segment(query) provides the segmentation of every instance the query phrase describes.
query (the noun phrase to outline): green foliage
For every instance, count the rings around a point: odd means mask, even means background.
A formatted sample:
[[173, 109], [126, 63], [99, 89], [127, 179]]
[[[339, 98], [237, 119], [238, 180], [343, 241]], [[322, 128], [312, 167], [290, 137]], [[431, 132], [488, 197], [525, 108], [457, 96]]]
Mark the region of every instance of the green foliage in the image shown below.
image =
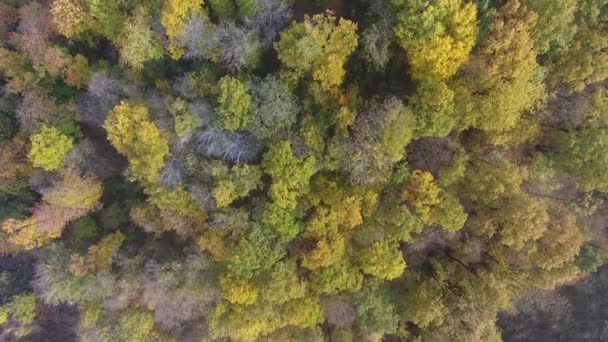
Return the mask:
[[260, 188], [262, 184], [261, 179], [262, 174], [259, 167], [245, 164], [241, 166], [234, 166], [228, 174], [218, 176], [218, 182], [212, 193], [218, 207], [222, 208], [227, 206], [235, 200], [245, 197], [252, 191]]
[[276, 77], [270, 76], [259, 82], [250, 84], [250, 89], [253, 99], [251, 120], [248, 128], [258, 137], [265, 140], [279, 140], [285, 136], [296, 122], [298, 113], [300, 109], [297, 103], [297, 99], [290, 88], [286, 84]]
[[298, 197], [309, 192], [309, 178], [316, 172], [315, 167], [315, 158], [312, 157], [302, 160], [293, 155], [293, 152], [289, 142], [284, 141], [271, 145], [263, 158], [262, 165], [263, 171], [271, 177], [272, 181], [269, 191], [269, 195], [275, 204], [283, 208], [292, 209], [296, 206]]
[[377, 288], [365, 291], [357, 301], [355, 307], [356, 313], [364, 331], [371, 335], [380, 336], [384, 334], [396, 332], [398, 320], [391, 298], [390, 292], [385, 288]]
[[29, 325], [33, 323], [36, 317], [36, 305], [37, 301], [35, 295], [31, 294], [24, 294], [13, 297], [11, 301], [7, 304], [3, 306], [6, 311], [12, 315], [12, 317], [19, 321], [25, 325]]
[[37, 297], [33, 294], [21, 294], [15, 296], [7, 303], [0, 307], [0, 324], [6, 322], [8, 317], [12, 318], [20, 323], [17, 329], [10, 327], [6, 327], [6, 334], [14, 330], [15, 335], [21, 337], [29, 334], [31, 327], [37, 316]]
[[345, 291], [357, 292], [362, 286], [363, 276], [349, 261], [343, 261], [320, 269], [311, 274], [311, 284], [313, 289], [319, 293], [328, 294], [334, 294]]
[[417, 92], [410, 100], [416, 119], [417, 126], [416, 133], [419, 136], [447, 136], [458, 122], [454, 112], [454, 94], [445, 83], [441, 82], [427, 81], [429, 82], [422, 82], [417, 88]]
[[216, 110], [216, 116], [217, 124], [222, 128], [231, 131], [237, 130], [247, 126], [251, 119], [250, 113], [251, 105], [251, 98], [247, 91], [246, 87], [237, 79], [230, 76], [225, 76], [218, 81], [219, 92], [218, 103], [219, 105]]
[[302, 231], [303, 227], [302, 223], [294, 216], [293, 212], [274, 203], [270, 203], [265, 206], [261, 219], [261, 223], [267, 228], [271, 229], [272, 233], [277, 235], [280, 241], [284, 242], [288, 242], [292, 240]]
[[97, 231], [97, 225], [94, 219], [90, 217], [86, 217], [77, 221], [74, 225], [73, 230], [72, 237], [73, 235], [74, 240], [79, 241], [92, 238], [97, 236], [98, 232]]
[[131, 18], [129, 18], [125, 24], [118, 43], [120, 50], [120, 56], [121, 60], [124, 64], [137, 70], [143, 69], [145, 63], [153, 60], [162, 58], [163, 54], [163, 47], [160, 39], [151, 27], [151, 19], [145, 7], [138, 7]]
[[73, 142], [72, 138], [62, 134], [54, 127], [43, 126], [39, 132], [31, 136], [31, 146], [28, 157], [34, 167], [38, 167], [48, 171], [57, 170], [63, 166], [66, 154], [73, 148]]
[[595, 272], [602, 263], [603, 262], [598, 248], [592, 245], [585, 245], [580, 251], [576, 259], [576, 263], [578, 268], [583, 272]]
[[536, 50], [541, 54], [555, 55], [567, 47], [573, 38], [576, 31], [576, 25], [573, 23], [577, 5], [577, 0], [567, 0], [558, 2], [543, 0], [523, 0], [522, 3], [539, 15], [538, 21], [534, 28], [533, 36]]
[[556, 133], [553, 137], [554, 144], [557, 146], [558, 150], [554, 157], [556, 163], [556, 167], [571, 174], [576, 180], [579, 186], [585, 191], [589, 191], [596, 190], [604, 192], [608, 192], [608, 178], [604, 171], [608, 165], [608, 159], [604, 153], [608, 147], [608, 134], [604, 129], [587, 128], [575, 133]]
[[578, 2], [578, 10], [575, 14], [574, 23], [577, 29], [573, 40], [557, 58], [549, 76], [550, 83], [555, 86], [561, 83], [576, 91], [581, 91], [587, 85], [604, 80], [608, 75], [608, 55], [605, 50], [608, 44], [605, 14], [605, 1], [582, 0]]
[[125, 13], [128, 13], [128, 7], [126, 6], [129, 1], [110, 1], [112, 2], [101, 0], [88, 0], [90, 18], [93, 20], [89, 24], [92, 30], [110, 39], [115, 39], [122, 29], [125, 23]]
[[304, 22], [300, 23], [295, 22], [287, 29], [282, 32], [279, 41], [274, 44], [279, 58], [286, 68], [284, 77], [291, 82], [309, 75], [322, 86], [327, 89], [339, 86], [342, 82], [345, 74], [344, 65], [348, 57], [358, 45], [356, 32], [357, 24], [343, 18], [339, 19], [336, 26], [336, 18], [330, 14], [318, 14], [311, 17], [306, 16]]
[[286, 251], [275, 241], [262, 231], [260, 227], [254, 225], [251, 229], [247, 236], [242, 238], [238, 243], [228, 260], [226, 266], [230, 274], [245, 278], [250, 278], [256, 275], [271, 269], [275, 263], [285, 256]]
[[213, 13], [218, 17], [224, 19], [230, 19], [235, 17], [237, 13], [237, 8], [233, 0], [206, 0]]
[[401, 276], [405, 269], [406, 265], [398, 245], [394, 243], [381, 242], [377, 242], [370, 247], [363, 250], [359, 253], [358, 258], [361, 269], [363, 273], [368, 274], [381, 279], [391, 280]]

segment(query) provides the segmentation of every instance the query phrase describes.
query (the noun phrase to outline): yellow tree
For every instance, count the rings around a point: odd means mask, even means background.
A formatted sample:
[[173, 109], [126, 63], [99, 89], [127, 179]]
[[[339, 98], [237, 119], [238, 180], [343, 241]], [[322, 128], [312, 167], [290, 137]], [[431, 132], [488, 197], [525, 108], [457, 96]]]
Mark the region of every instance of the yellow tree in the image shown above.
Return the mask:
[[439, 80], [448, 78], [455, 74], [462, 65], [466, 62], [477, 37], [478, 29], [476, 18], [477, 12], [475, 4], [461, 0], [440, 0], [436, 1], [416, 0], [406, 0], [401, 10], [397, 16], [398, 23], [395, 27], [395, 32], [399, 44], [407, 53], [413, 76], [418, 79], [434, 79]]
[[51, 8], [51, 12], [53, 16], [53, 22], [61, 34], [68, 38], [69, 38], [78, 33], [85, 28], [85, 24], [87, 20], [87, 13], [80, 0], [54, 0]]
[[130, 169], [135, 179], [145, 182], [153, 182], [157, 179], [159, 171], [163, 165], [165, 156], [169, 153], [169, 148], [167, 142], [162, 136], [160, 131], [153, 122], [150, 121], [148, 110], [145, 106], [132, 104], [123, 101], [112, 110], [108, 115], [105, 121], [104, 126], [108, 133], [108, 139], [116, 149], [120, 153], [128, 157]]
[[488, 135], [488, 142], [499, 145], [508, 142], [505, 137], [497, 133], [506, 132], [514, 128], [518, 123], [523, 112], [531, 109], [546, 97], [539, 67], [536, 61], [536, 53], [531, 35], [538, 16], [530, 11], [517, 0], [510, 0], [499, 10], [495, 21], [491, 26], [490, 35], [463, 74], [455, 82], [454, 90], [458, 99], [456, 106], [463, 127], [472, 126], [485, 131], [491, 131], [493, 135]]

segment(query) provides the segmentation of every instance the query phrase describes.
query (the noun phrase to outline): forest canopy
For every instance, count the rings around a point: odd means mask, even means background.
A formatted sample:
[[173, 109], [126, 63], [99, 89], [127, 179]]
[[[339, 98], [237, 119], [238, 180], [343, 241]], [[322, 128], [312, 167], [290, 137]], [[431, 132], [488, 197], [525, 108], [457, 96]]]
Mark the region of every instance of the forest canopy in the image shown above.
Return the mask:
[[504, 330], [496, 320], [536, 293], [545, 293], [591, 276], [608, 256], [608, 89], [608, 0], [1, 0], [0, 9], [0, 340], [107, 341], [500, 341], [503, 331], [515, 337], [514, 326]]

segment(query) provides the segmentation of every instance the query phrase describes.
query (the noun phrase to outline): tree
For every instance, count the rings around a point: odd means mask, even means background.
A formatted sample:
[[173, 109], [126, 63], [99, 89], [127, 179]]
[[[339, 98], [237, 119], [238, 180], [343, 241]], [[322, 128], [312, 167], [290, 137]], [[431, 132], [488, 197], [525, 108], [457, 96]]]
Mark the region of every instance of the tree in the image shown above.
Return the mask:
[[416, 133], [417, 136], [436, 136], [443, 137], [448, 135], [457, 124], [458, 120], [454, 112], [454, 94], [445, 83], [434, 81], [423, 81], [418, 86], [414, 95], [410, 98], [410, 102], [415, 115], [417, 124]]
[[47, 8], [38, 2], [31, 2], [19, 8], [19, 23], [17, 29], [19, 34], [18, 45], [19, 50], [21, 51], [33, 61], [39, 63], [43, 61], [44, 52], [48, 46], [48, 41], [53, 32], [52, 21], [52, 17]]
[[124, 234], [119, 231], [117, 231], [102, 238], [100, 242], [95, 245], [89, 247], [87, 258], [87, 268], [94, 272], [107, 272], [110, 270], [113, 258], [117, 254], [118, 250], [126, 238]]
[[248, 24], [252, 29], [252, 30], [260, 33], [264, 47], [270, 47], [283, 29], [290, 21], [293, 15], [292, 10], [287, 1], [279, 0], [258, 0], [257, 3], [259, 4], [254, 16], [248, 19]]
[[608, 191], [608, 179], [603, 171], [608, 162], [603, 152], [608, 145], [608, 135], [604, 129], [599, 129], [590, 128], [586, 129], [582, 129], [577, 132], [567, 133], [562, 132], [553, 134], [553, 143], [556, 147], [556, 152], [552, 156], [555, 161], [555, 167], [564, 171], [572, 175], [576, 180], [580, 188], [585, 191], [591, 191], [596, 190], [604, 192]]
[[85, 88], [93, 74], [93, 70], [87, 59], [82, 55], [78, 53], [71, 61], [64, 72], [65, 79], [65, 83], [68, 85], [79, 88]]
[[154, 320], [157, 326], [166, 332], [182, 328], [191, 321], [206, 315], [219, 300], [219, 292], [216, 282], [216, 276], [212, 269], [213, 263], [205, 257], [199, 254], [189, 254], [185, 258], [166, 263], [159, 264], [153, 260], [147, 262], [145, 279], [141, 296], [142, 302], [154, 311]]
[[551, 57], [555, 56], [565, 49], [572, 40], [577, 29], [574, 20], [575, 14], [577, 7], [577, 1], [573, 0], [568, 0], [557, 3], [545, 0], [522, 0], [524, 4], [538, 15], [538, 21], [534, 29], [533, 36], [536, 49], [540, 55], [548, 54]]
[[124, 7], [125, 2], [109, 2], [101, 0], [89, 0], [88, 4], [90, 16], [93, 21], [89, 24], [94, 31], [109, 39], [116, 39], [120, 33], [125, 23], [124, 22], [126, 17], [127, 9], [125, 5]]
[[357, 48], [357, 24], [340, 17], [337, 26], [335, 17], [330, 14], [319, 14], [312, 17], [306, 16], [303, 23], [294, 23], [281, 33], [279, 41], [274, 44], [278, 57], [286, 68], [285, 75], [290, 80], [296, 80], [308, 75], [326, 89], [337, 87], [341, 84], [345, 74], [344, 65], [348, 56]]
[[586, 85], [604, 80], [608, 75], [608, 54], [605, 53], [608, 42], [606, 38], [606, 33], [607, 29], [602, 8], [605, 4], [601, 1], [584, 0], [578, 2], [578, 9], [575, 15], [574, 23], [577, 29], [572, 42], [568, 45], [566, 50], [558, 56], [549, 76], [550, 85], [556, 86], [563, 83], [571, 89], [578, 91], [583, 90]]
[[39, 132], [31, 136], [31, 148], [28, 154], [28, 158], [34, 167], [38, 167], [50, 171], [60, 169], [63, 165], [66, 154], [73, 148], [73, 142], [72, 138], [62, 134], [54, 127], [43, 126]]
[[369, 335], [378, 337], [387, 334], [396, 332], [398, 320], [394, 307], [392, 303], [390, 293], [387, 288], [377, 288], [373, 289], [369, 289], [362, 293], [355, 304], [355, 308], [358, 319], [364, 331]]
[[182, 1], [176, 0], [165, 0], [163, 3], [163, 8], [161, 18], [161, 22], [170, 41], [170, 46], [168, 47], [169, 53], [172, 58], [177, 60], [183, 55], [184, 51], [182, 47], [178, 45], [176, 39], [181, 34], [185, 27], [187, 18], [198, 14], [202, 14], [202, 0], [196, 0]]
[[405, 147], [412, 140], [415, 124], [415, 120], [412, 113], [401, 101], [394, 97], [390, 97], [381, 102], [373, 102], [358, 115], [354, 127], [354, 139], [344, 147], [344, 154], [350, 156], [343, 159], [342, 169], [350, 174], [351, 181], [358, 184], [376, 184], [388, 179], [391, 168], [399, 161], [405, 157]]
[[316, 172], [315, 167], [315, 158], [312, 157], [302, 160], [294, 156], [290, 144], [286, 141], [282, 141], [271, 145], [269, 149], [264, 155], [262, 163], [262, 170], [271, 177], [272, 181], [269, 191], [269, 195], [274, 202], [280, 207], [288, 209], [292, 209], [296, 206], [298, 197], [309, 191], [309, 178]]
[[402, 1], [403, 7], [397, 15], [397, 24], [394, 29], [399, 44], [407, 53], [413, 76], [418, 79], [444, 80], [454, 75], [462, 65], [466, 62], [475, 42], [478, 31], [476, 20], [477, 11], [475, 5], [464, 1], [442, 0], [431, 3], [421, 0]]
[[401, 196], [402, 200], [409, 204], [424, 223], [428, 223], [432, 222], [431, 215], [432, 208], [440, 204], [440, 190], [434, 182], [434, 178], [431, 173], [418, 170], [415, 170], [409, 177], [406, 184], [404, 185]]
[[56, 26], [58, 31], [66, 37], [69, 38], [83, 30], [87, 17], [86, 11], [80, 1], [72, 0], [57, 0], [53, 2], [50, 10], [53, 16], [53, 22]]
[[219, 63], [230, 72], [235, 73], [244, 69], [249, 70], [255, 69], [261, 61], [262, 46], [257, 36], [255, 31], [249, 30], [245, 27], [237, 25], [231, 22], [222, 22], [217, 28], [215, 32], [216, 38], [220, 45]]
[[443, 302], [441, 290], [440, 286], [432, 279], [427, 279], [417, 274], [409, 274], [410, 276], [405, 279], [405, 283], [401, 289], [402, 293], [401, 308], [403, 317], [408, 321], [412, 322], [420, 328], [424, 329], [432, 325], [437, 325], [441, 324], [447, 312], [447, 309]]
[[371, 246], [362, 250], [358, 257], [358, 261], [361, 268], [362, 272], [384, 280], [391, 280], [400, 277], [404, 272], [406, 265], [401, 254], [399, 246], [393, 243], [385, 242], [376, 242]]
[[120, 154], [126, 155], [129, 160], [129, 166], [131, 171], [136, 179], [146, 182], [153, 182], [157, 179], [159, 171], [162, 168], [165, 156], [170, 152], [167, 143], [154, 123], [150, 121], [148, 110], [145, 106], [132, 104], [128, 102], [123, 101], [108, 114], [103, 127], [108, 131], [108, 139]]
[[233, 304], [248, 305], [254, 304], [256, 302], [258, 295], [257, 290], [250, 280], [246, 279], [230, 277], [229, 275], [224, 277], [220, 278], [220, 285], [222, 297]]
[[464, 127], [470, 126], [493, 133], [488, 135], [488, 140], [494, 144], [505, 144], [504, 137], [497, 134], [515, 128], [523, 112], [533, 109], [536, 104], [544, 100], [545, 92], [536, 58], [536, 53], [531, 35], [538, 16], [530, 11], [517, 0], [511, 0], [501, 7], [494, 22], [491, 27], [489, 36], [480, 50], [471, 60], [470, 65], [463, 73], [463, 79], [456, 79], [455, 94], [458, 99], [456, 109]]
[[100, 182], [89, 176], [83, 175], [77, 170], [70, 168], [65, 171], [61, 178], [51, 183], [49, 187], [42, 191], [42, 201], [33, 208], [31, 217], [22, 220], [8, 219], [2, 224], [2, 230], [8, 235], [7, 240], [14, 246], [28, 250], [44, 245], [60, 235], [67, 224], [85, 215], [98, 208], [99, 203], [102, 193], [102, 187]]
[[576, 258], [576, 264], [580, 271], [585, 273], [590, 272], [595, 272], [599, 267], [602, 263], [602, 259], [598, 248], [588, 244], [584, 244], [581, 249], [579, 253]]
[[275, 203], [268, 203], [265, 207], [261, 219], [261, 223], [266, 227], [272, 230], [273, 233], [277, 235], [280, 241], [284, 242], [288, 242], [294, 239], [302, 231], [303, 227], [302, 223], [296, 218], [293, 212], [280, 206]]
[[184, 26], [180, 33], [175, 38], [177, 43], [184, 48], [183, 56], [185, 59], [192, 60], [206, 59], [209, 60], [216, 60], [220, 48], [215, 25], [210, 21], [208, 17], [201, 14], [190, 16], [189, 20], [184, 23]]
[[[21, 326], [18, 327], [14, 332], [16, 336], [21, 337], [28, 335], [33, 324], [37, 316], [36, 308], [37, 304], [37, 300], [35, 294], [21, 294], [15, 296], [7, 303], [0, 307], [0, 311], [4, 312], [4, 314], [19, 322]], [[6, 332], [8, 333], [13, 329], [9, 326]]]
[[60, 180], [53, 182], [53, 186], [42, 191], [42, 197], [43, 201], [58, 208], [80, 210], [83, 215], [97, 208], [102, 195], [103, 189], [101, 182], [95, 178], [87, 174], [83, 174], [78, 170], [73, 168], [69, 168], [64, 171], [63, 176]]
[[258, 137], [263, 140], [278, 140], [285, 137], [296, 122], [297, 116], [301, 110], [296, 98], [290, 88], [278, 78], [273, 76], [270, 76], [260, 81], [254, 81], [249, 86], [252, 99], [252, 116], [248, 128]]
[[213, 191], [213, 196], [219, 209], [227, 206], [235, 200], [237, 199], [246, 197], [250, 192], [259, 188], [262, 186], [261, 178], [262, 174], [258, 167], [247, 165], [240, 166], [234, 166], [228, 175], [224, 175], [220, 176], [217, 184]]
[[191, 147], [196, 151], [203, 154], [209, 158], [225, 160], [232, 163], [239, 164], [257, 161], [262, 151], [261, 146], [255, 138], [255, 137], [249, 134], [240, 132], [228, 132], [213, 128], [209, 128], [204, 130], [195, 132], [191, 137]]
[[17, 249], [29, 250], [35, 248], [43, 246], [59, 236], [61, 232], [53, 231], [48, 232], [46, 231], [39, 231], [36, 227], [36, 220], [31, 218], [30, 219], [20, 220], [10, 218], [2, 223], [2, 230], [6, 237], [6, 241]]
[[163, 49], [161, 41], [155, 32], [151, 29], [150, 24], [151, 18], [145, 7], [138, 7], [130, 18], [126, 22], [120, 37], [117, 43], [120, 49], [120, 56], [121, 60], [124, 64], [137, 70], [143, 69], [145, 63], [154, 60], [162, 58], [163, 54]]
[[316, 291], [323, 294], [336, 294], [343, 291], [347, 291], [355, 293], [361, 289], [363, 282], [363, 276], [349, 260], [345, 260], [317, 270], [311, 274], [311, 287]]
[[225, 19], [231, 19], [235, 17], [237, 13], [237, 9], [235, 4], [233, 0], [207, 0], [209, 6], [215, 15], [220, 18]]
[[270, 270], [278, 261], [284, 257], [286, 253], [283, 246], [275, 241], [258, 226], [254, 226], [245, 237], [240, 240], [227, 261], [226, 265], [227, 269], [232, 275], [244, 278], [249, 279], [259, 274]]
[[307, 296], [307, 284], [298, 274], [298, 270], [296, 262], [293, 260], [287, 260], [276, 263], [270, 272], [266, 282], [264, 277], [262, 286], [258, 285], [260, 289], [260, 300], [267, 302], [281, 304], [285, 303], [291, 300], [303, 298]]
[[230, 131], [234, 131], [247, 126], [250, 121], [251, 96], [247, 92], [246, 87], [237, 79], [230, 76], [224, 76], [218, 83], [219, 92], [218, 103], [219, 105], [216, 110], [216, 120], [219, 127]]

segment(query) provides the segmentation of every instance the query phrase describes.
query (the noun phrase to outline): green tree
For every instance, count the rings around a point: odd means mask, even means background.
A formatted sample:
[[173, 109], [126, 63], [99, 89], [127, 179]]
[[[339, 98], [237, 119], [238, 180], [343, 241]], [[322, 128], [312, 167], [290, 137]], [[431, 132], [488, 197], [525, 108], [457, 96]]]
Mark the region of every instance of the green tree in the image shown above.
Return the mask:
[[247, 92], [246, 87], [237, 79], [230, 76], [225, 76], [218, 81], [219, 94], [218, 101], [219, 105], [216, 110], [216, 117], [219, 127], [230, 131], [234, 131], [247, 126], [251, 119], [251, 97]]
[[577, 29], [574, 20], [578, 1], [574, 0], [566, 0], [558, 2], [546, 0], [522, 0], [522, 3], [535, 12], [538, 16], [538, 21], [534, 28], [533, 35], [536, 50], [542, 55], [547, 54], [551, 57], [555, 56], [568, 46], [572, 40]]
[[271, 145], [263, 157], [262, 164], [263, 171], [271, 177], [272, 183], [269, 190], [269, 194], [274, 203], [283, 208], [294, 209], [297, 203], [298, 197], [305, 194], [309, 191], [309, 181], [311, 176], [316, 172], [315, 167], [315, 158], [312, 157], [302, 160], [293, 155], [293, 152], [289, 142], [283, 141]]
[[303, 298], [307, 295], [307, 285], [305, 281], [299, 277], [297, 263], [293, 260], [284, 261], [278, 262], [269, 273], [268, 277], [264, 276], [259, 280], [260, 296], [261, 300], [266, 302], [282, 304], [291, 300]]
[[603, 128], [599, 129], [589, 128], [587, 129], [582, 129], [576, 132], [568, 133], [560, 132], [553, 135], [553, 144], [556, 148], [555, 153], [551, 155], [555, 162], [555, 167], [568, 173], [575, 178], [579, 187], [585, 191], [591, 191], [596, 190], [604, 192], [608, 192], [608, 175], [604, 171], [608, 164], [608, 159], [605, 152], [608, 147], [608, 134]]
[[262, 186], [261, 178], [262, 173], [259, 169], [259, 167], [245, 164], [240, 166], [234, 166], [227, 175], [223, 175], [219, 177], [218, 182], [212, 193], [218, 207], [220, 208], [225, 207], [237, 199], [246, 197], [251, 191], [258, 189]]
[[103, 0], [88, 0], [89, 11], [92, 22], [88, 23], [94, 31], [109, 39], [115, 40], [117, 39], [125, 24], [126, 14], [130, 8], [128, 5], [129, 1], [111, 1], [111, 2]]
[[386, 242], [376, 242], [371, 246], [360, 251], [358, 257], [359, 264], [363, 273], [368, 274], [381, 279], [390, 280], [400, 277], [403, 273], [406, 267], [406, 264], [404, 260], [399, 247], [396, 243]]
[[363, 282], [363, 276], [349, 260], [344, 260], [334, 264], [317, 270], [311, 274], [311, 287], [316, 291], [323, 294], [336, 294], [343, 291], [357, 292], [361, 289]]
[[249, 87], [252, 95], [252, 117], [248, 128], [258, 137], [265, 140], [277, 140], [284, 138], [297, 121], [297, 115], [300, 110], [295, 96], [290, 88], [276, 76], [269, 76], [263, 80], [258, 82], [251, 82]]
[[161, 41], [157, 34], [151, 29], [151, 19], [150, 15], [145, 7], [138, 7], [130, 18], [126, 22], [120, 37], [118, 41], [118, 45], [120, 50], [120, 59], [124, 64], [137, 70], [143, 69], [145, 63], [154, 60], [162, 58], [163, 54], [163, 49]]
[[575, 15], [576, 33], [572, 42], [568, 45], [566, 50], [558, 56], [549, 76], [550, 85], [557, 86], [562, 83], [572, 89], [579, 91], [583, 90], [586, 85], [605, 80], [608, 76], [608, 53], [606, 53], [608, 46], [606, 16], [605, 1], [583, 0], [577, 2], [578, 10]]
[[599, 249], [593, 245], [585, 244], [581, 249], [579, 253], [576, 258], [576, 263], [581, 272], [595, 272], [603, 263], [603, 261]]
[[235, 4], [233, 0], [207, 0], [208, 5], [216, 16], [223, 19], [230, 19], [235, 17], [237, 13], [237, 9]]
[[445, 83], [434, 81], [425, 81], [420, 83], [416, 89], [416, 93], [410, 98], [410, 102], [415, 115], [417, 124], [416, 133], [417, 136], [438, 136], [443, 137], [448, 135], [456, 125], [458, 121], [454, 111], [454, 94]]
[[277, 235], [281, 242], [288, 242], [294, 239], [303, 229], [303, 225], [294, 214], [291, 210], [286, 209], [274, 203], [268, 203], [265, 207], [261, 219], [261, 223], [266, 227], [272, 230], [273, 233]]
[[290, 27], [281, 32], [280, 39], [275, 45], [280, 60], [285, 67], [285, 77], [292, 82], [309, 75], [325, 89], [337, 87], [342, 83], [345, 73], [344, 65], [349, 55], [354, 51], [358, 44], [357, 37], [357, 24], [343, 18], [339, 19], [336, 25], [336, 18], [330, 14], [318, 14], [311, 17], [306, 15], [304, 22], [300, 23], [293, 22]]
[[398, 319], [389, 290], [386, 288], [376, 288], [367, 290], [361, 294], [355, 305], [357, 317], [364, 331], [371, 336], [380, 337], [385, 334], [395, 333], [397, 329]]
[[[19, 338], [29, 334], [31, 327], [37, 316], [37, 297], [33, 294], [21, 294], [15, 296], [7, 303], [0, 307], [0, 312], [3, 312], [7, 316], [9, 316], [17, 321], [22, 325], [13, 331]], [[11, 327], [7, 327], [6, 332], [13, 330]]]
[[70, 137], [62, 134], [54, 127], [43, 126], [39, 132], [31, 136], [31, 146], [28, 157], [34, 167], [38, 167], [48, 171], [56, 170], [62, 167], [66, 156], [73, 146], [73, 139]]

